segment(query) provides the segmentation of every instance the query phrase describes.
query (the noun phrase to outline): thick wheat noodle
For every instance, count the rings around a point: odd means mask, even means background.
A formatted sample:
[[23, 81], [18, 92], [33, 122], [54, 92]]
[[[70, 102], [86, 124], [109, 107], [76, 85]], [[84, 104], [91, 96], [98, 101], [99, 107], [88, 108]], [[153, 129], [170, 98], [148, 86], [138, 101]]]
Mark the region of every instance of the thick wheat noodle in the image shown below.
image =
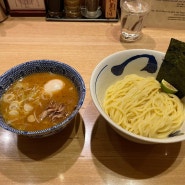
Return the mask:
[[110, 118], [119, 125], [127, 130], [139, 135], [147, 137], [156, 138], [164, 138], [168, 137], [170, 133], [177, 131], [181, 127], [182, 123], [185, 118], [185, 111], [184, 106], [180, 99], [176, 95], [170, 94], [165, 93], [161, 91], [160, 83], [153, 77], [146, 77], [146, 78], [132, 74], [126, 76], [121, 80], [110, 86], [107, 90], [105, 94], [103, 105], [105, 111]]

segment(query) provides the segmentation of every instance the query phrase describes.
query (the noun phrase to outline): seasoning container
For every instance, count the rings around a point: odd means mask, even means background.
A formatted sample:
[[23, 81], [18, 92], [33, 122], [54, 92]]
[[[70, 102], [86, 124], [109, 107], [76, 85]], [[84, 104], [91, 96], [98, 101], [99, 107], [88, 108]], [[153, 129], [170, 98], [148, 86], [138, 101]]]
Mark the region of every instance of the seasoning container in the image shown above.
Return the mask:
[[81, 0], [64, 0], [64, 6], [65, 14], [66, 18], [80, 18], [81, 16]]
[[105, 4], [105, 8], [104, 6], [105, 10], [105, 18], [110, 19], [116, 18], [117, 14], [117, 8], [118, 0], [104, 0]]
[[54, 18], [59, 18], [63, 17], [63, 13], [64, 5], [63, 0], [46, 0], [46, 4], [47, 12], [49, 16], [49, 17]]
[[85, 0], [85, 11], [83, 15], [88, 18], [97, 18], [102, 14], [99, 3], [99, 0]]

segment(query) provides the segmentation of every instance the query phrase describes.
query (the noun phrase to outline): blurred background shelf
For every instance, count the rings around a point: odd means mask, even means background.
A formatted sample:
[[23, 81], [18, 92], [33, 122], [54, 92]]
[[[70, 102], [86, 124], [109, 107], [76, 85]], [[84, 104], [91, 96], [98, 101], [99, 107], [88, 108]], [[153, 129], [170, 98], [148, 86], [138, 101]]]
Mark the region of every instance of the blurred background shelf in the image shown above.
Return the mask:
[[79, 18], [74, 18], [58, 17], [51, 17], [47, 12], [46, 15], [46, 21], [57, 21], [61, 22], [59, 21], [64, 22], [118, 22], [119, 20], [119, 16], [118, 12], [116, 18], [105, 18], [102, 14], [100, 17], [96, 18], [87, 18], [83, 16]]

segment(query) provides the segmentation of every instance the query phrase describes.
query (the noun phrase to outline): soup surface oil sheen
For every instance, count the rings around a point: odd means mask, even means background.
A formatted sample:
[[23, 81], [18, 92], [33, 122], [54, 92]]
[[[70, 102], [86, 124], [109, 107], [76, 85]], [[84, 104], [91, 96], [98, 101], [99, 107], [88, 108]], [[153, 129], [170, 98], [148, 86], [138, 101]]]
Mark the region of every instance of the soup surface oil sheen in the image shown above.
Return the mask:
[[72, 113], [76, 106], [79, 98], [77, 90], [75, 86], [70, 79], [60, 75], [51, 73], [36, 73], [25, 77], [14, 83], [6, 92], [0, 100], [0, 111], [5, 121], [13, 127], [20, 130], [32, 131], [45, 129], [53, 126], [62, 121]]

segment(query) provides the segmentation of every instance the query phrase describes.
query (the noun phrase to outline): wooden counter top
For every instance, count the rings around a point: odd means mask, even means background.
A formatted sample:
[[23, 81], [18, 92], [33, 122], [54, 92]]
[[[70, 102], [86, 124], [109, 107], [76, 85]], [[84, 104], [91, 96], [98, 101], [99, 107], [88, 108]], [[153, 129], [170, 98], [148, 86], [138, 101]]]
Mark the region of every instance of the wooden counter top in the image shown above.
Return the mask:
[[9, 17], [5, 22], [0, 23], [0, 75], [13, 66], [29, 60], [40, 59], [51, 59], [64, 62], [74, 67], [83, 76], [87, 90], [85, 101], [74, 123], [58, 134], [42, 139], [33, 139], [15, 135], [0, 128], [0, 185], [16, 184], [21, 185], [45, 184], [86, 185], [148, 185], [165, 184], [172, 185], [176, 184], [180, 185], [185, 183], [185, 142], [172, 144], [156, 145], [143, 145], [130, 142], [121, 137], [110, 128], [99, 114], [92, 102], [90, 94], [89, 85], [91, 74], [95, 66], [105, 57], [115, 52], [130, 49], [150, 49], [165, 52], [172, 37], [185, 42], [185, 34], [184, 30], [174, 30], [151, 28], [144, 28], [142, 40], [132, 43], [122, 43], [119, 41], [120, 23], [68, 22], [48, 22], [43, 18], [23, 18], [25, 17], [13, 18]]

